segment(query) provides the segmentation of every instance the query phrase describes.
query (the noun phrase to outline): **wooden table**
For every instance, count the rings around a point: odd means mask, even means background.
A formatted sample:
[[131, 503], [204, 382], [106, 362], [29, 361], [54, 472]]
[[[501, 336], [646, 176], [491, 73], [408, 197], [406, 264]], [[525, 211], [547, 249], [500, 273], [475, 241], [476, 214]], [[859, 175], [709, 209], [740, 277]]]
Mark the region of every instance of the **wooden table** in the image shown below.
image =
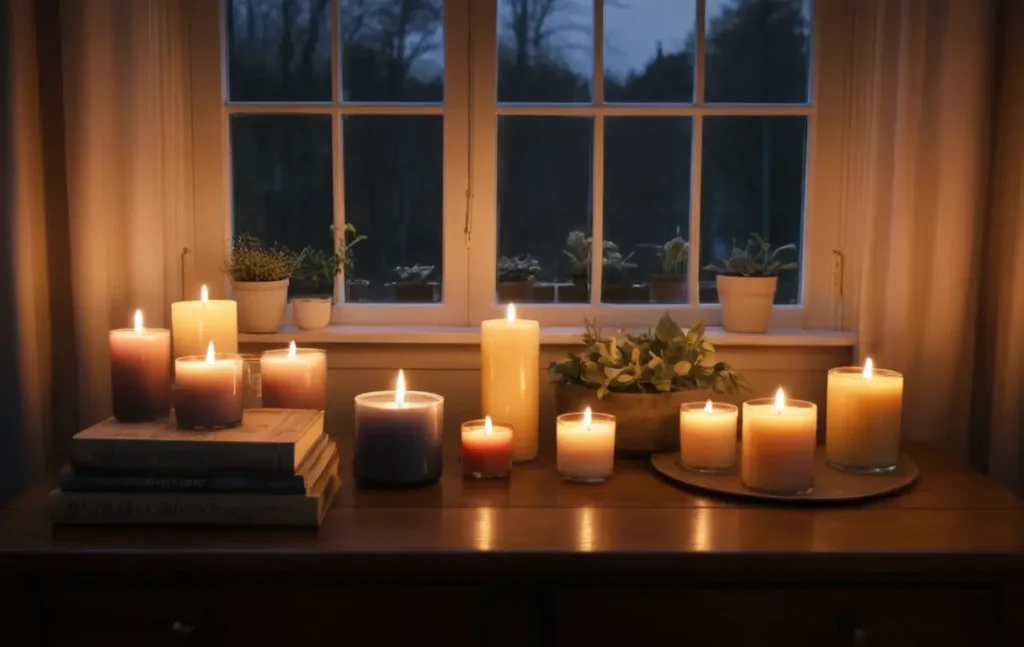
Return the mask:
[[16, 627], [28, 637], [18, 644], [292, 644], [329, 637], [358, 644], [417, 645], [647, 644], [666, 639], [707, 644], [868, 645], [1024, 645], [1024, 503], [986, 479], [919, 445], [907, 448], [922, 470], [919, 482], [901, 496], [856, 506], [792, 507], [715, 499], [681, 489], [658, 478], [643, 461], [619, 461], [614, 478], [604, 486], [570, 485], [559, 480], [550, 462], [518, 466], [509, 482], [462, 480], [451, 454], [441, 485], [403, 493], [344, 489], [320, 530], [238, 529], [52, 528], [42, 508], [48, 484], [42, 484], [0, 515], [0, 581], [18, 602], [0, 606], [3, 627]]

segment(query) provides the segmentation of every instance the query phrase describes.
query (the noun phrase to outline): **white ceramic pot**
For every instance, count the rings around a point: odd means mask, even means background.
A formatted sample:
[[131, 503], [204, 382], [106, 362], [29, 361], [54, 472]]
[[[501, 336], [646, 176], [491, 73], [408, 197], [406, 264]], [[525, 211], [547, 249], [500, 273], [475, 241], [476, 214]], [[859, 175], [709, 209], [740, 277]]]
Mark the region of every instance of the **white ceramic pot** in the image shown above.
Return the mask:
[[754, 277], [717, 275], [716, 281], [719, 298], [723, 313], [723, 325], [726, 331], [742, 333], [762, 333], [768, 330], [777, 284], [777, 277]]
[[326, 328], [330, 323], [333, 303], [331, 297], [298, 297], [292, 299], [293, 320], [299, 329], [306, 330], [316, 330]]
[[268, 333], [277, 332], [284, 322], [286, 312], [289, 278], [280, 281], [260, 282], [232, 282], [234, 300], [237, 302], [238, 322], [238, 331], [242, 333]]

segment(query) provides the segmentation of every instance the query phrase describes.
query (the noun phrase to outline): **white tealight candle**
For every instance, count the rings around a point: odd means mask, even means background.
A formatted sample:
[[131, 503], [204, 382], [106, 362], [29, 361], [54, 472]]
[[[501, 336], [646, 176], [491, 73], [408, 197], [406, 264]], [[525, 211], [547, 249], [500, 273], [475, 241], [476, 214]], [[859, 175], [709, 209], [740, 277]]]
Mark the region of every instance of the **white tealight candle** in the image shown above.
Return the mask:
[[600, 482], [606, 480], [613, 473], [616, 420], [612, 414], [593, 413], [589, 407], [582, 413], [569, 413], [558, 416], [556, 423], [557, 468], [562, 477], [568, 480], [583, 482]]
[[509, 423], [513, 429], [513, 460], [517, 462], [530, 461], [538, 456], [539, 376], [539, 322], [532, 320], [523, 320], [516, 317], [514, 305], [509, 304], [506, 318], [483, 321], [481, 325], [481, 406], [483, 415]]
[[817, 406], [811, 402], [796, 400], [787, 401], [780, 387], [775, 397], [750, 400], [743, 404], [741, 476], [743, 484], [750, 489], [776, 493], [796, 494], [809, 492], [813, 488], [814, 480], [817, 419]]
[[727, 471], [735, 468], [736, 459], [737, 427], [738, 410], [735, 405], [724, 403], [715, 403], [708, 399], [705, 403], [685, 403], [680, 406], [680, 456], [683, 466], [696, 471], [713, 472]]
[[826, 426], [826, 455], [830, 464], [843, 469], [866, 472], [887, 472], [895, 469], [899, 455], [902, 414], [903, 375], [894, 371], [874, 368], [869, 357], [863, 367], [841, 367], [830, 370], [828, 376]]

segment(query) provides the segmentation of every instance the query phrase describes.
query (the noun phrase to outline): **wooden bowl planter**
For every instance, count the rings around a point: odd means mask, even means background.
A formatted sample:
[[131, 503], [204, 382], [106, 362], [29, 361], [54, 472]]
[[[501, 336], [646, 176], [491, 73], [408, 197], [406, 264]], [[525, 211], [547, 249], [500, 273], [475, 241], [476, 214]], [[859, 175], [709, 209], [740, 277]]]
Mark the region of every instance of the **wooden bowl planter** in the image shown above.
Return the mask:
[[603, 300], [607, 302], [620, 303], [648, 303], [650, 287], [646, 284], [613, 283], [603, 286]]
[[720, 274], [716, 278], [719, 299], [722, 307], [723, 325], [726, 331], [742, 333], [764, 333], [768, 329], [777, 286], [777, 276], [749, 276]]
[[557, 301], [560, 303], [586, 303], [589, 299], [589, 290], [587, 282], [585, 278], [581, 279], [574, 279], [572, 283], [560, 283], [557, 287]]
[[429, 303], [438, 301], [439, 283], [435, 282], [397, 282], [393, 284], [395, 302], [416, 303]]
[[556, 407], [558, 414], [581, 411], [590, 406], [592, 411], [613, 414], [616, 418], [616, 451], [625, 454], [645, 454], [653, 452], [675, 451], [679, 449], [679, 408], [682, 403], [704, 401], [710, 397], [710, 391], [698, 390], [663, 393], [624, 393], [608, 392], [603, 399], [598, 399], [596, 390], [568, 383], [555, 383]]
[[533, 282], [531, 300], [534, 303], [552, 303], [555, 301], [556, 287], [555, 283], [547, 283]]
[[352, 279], [346, 281], [345, 287], [346, 291], [345, 298], [346, 303], [354, 303], [369, 301], [370, 286], [369, 281], [360, 279]]
[[688, 292], [687, 277], [683, 275], [671, 274], [655, 274], [651, 276], [650, 289], [650, 300], [655, 303], [678, 304], [684, 304], [688, 302]]
[[497, 295], [499, 303], [522, 303], [531, 301], [533, 286], [533, 281], [506, 281], [497, 283]]

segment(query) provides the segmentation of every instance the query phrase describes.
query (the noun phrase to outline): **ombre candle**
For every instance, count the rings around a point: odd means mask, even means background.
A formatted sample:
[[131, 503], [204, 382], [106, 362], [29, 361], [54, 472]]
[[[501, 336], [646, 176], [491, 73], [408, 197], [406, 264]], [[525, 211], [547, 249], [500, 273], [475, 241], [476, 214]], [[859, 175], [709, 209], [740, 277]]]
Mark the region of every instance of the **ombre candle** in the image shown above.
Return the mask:
[[179, 357], [175, 363], [174, 405], [177, 428], [185, 430], [214, 429], [236, 427], [242, 422], [243, 400], [242, 375], [243, 361], [238, 354], [217, 354], [212, 340], [205, 355]]
[[168, 415], [171, 407], [171, 352], [170, 331], [166, 329], [143, 328], [142, 312], [136, 309], [133, 328], [111, 330], [109, 336], [112, 406], [115, 418], [122, 422], [149, 422]]
[[327, 369], [326, 352], [322, 349], [297, 348], [293, 340], [287, 349], [265, 351], [260, 358], [260, 365], [262, 396], [262, 406], [270, 408], [284, 408], [324, 410], [326, 406]]

